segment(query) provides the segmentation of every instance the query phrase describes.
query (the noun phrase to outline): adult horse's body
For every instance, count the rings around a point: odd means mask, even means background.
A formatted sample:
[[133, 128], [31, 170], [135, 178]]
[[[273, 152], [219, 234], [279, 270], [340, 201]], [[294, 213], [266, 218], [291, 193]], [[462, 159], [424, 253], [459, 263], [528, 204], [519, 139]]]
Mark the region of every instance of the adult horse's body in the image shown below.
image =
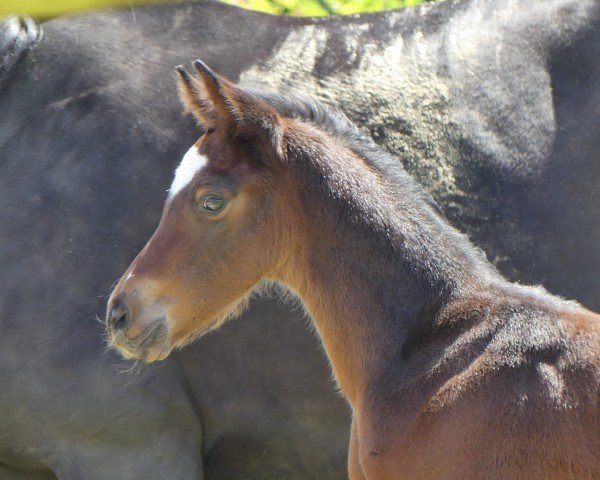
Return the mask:
[[[160, 478], [185, 479], [200, 475], [197, 452], [201, 447], [207, 478], [344, 478], [348, 420], [342, 401], [330, 392], [327, 367], [314, 339], [306, 334], [302, 313], [264, 301], [253, 306], [243, 319], [182, 352], [158, 370], [133, 378], [115, 373], [123, 368], [112, 354], [103, 354], [93, 313], [103, 314], [105, 298], [99, 298], [142, 246], [154, 226], [164, 190], [194, 125], [179, 119], [180, 106], [172, 91], [172, 65], [200, 56], [227, 76], [274, 85], [290, 84], [337, 104], [400, 156], [408, 168], [430, 190], [456, 225], [470, 233], [506, 274], [530, 283], [543, 282], [551, 290], [600, 309], [595, 281], [600, 264], [600, 213], [598, 205], [598, 176], [599, 48], [598, 1], [575, 0], [559, 2], [451, 2], [391, 13], [316, 20], [269, 17], [215, 4], [164, 6], [62, 19], [47, 23], [43, 40], [13, 67], [0, 86], [0, 185], [1, 265], [0, 462], [12, 466], [53, 470], [61, 478], [112, 479], [117, 468], [121, 478]], [[0, 478], [17, 475], [9, 466], [1, 466]]]

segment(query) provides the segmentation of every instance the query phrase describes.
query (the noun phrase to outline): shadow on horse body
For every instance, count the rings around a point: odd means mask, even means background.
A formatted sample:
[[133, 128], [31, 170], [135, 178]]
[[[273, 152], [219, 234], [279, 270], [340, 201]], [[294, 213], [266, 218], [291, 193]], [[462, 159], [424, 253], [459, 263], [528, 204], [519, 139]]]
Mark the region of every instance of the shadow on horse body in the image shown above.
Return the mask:
[[250, 93], [220, 77], [198, 60], [196, 78], [180, 68], [182, 98], [206, 130], [177, 167], [158, 229], [118, 283], [109, 300], [107, 319], [108, 338], [125, 356], [155, 362], [242, 312], [251, 294], [265, 282], [280, 282], [298, 295], [312, 317], [340, 389], [352, 408], [349, 470], [351, 479], [477, 479], [485, 472], [486, 478], [597, 478], [600, 474], [599, 388], [600, 384], [600, 317], [573, 303], [548, 294], [545, 290], [508, 283], [467, 238], [447, 223], [428, 194], [388, 155], [362, 134], [344, 117], [298, 95], [280, 96]]
[[327, 364], [299, 309], [267, 299], [254, 301], [242, 322], [232, 322], [142, 373], [118, 374], [133, 367], [104, 347], [94, 314], [104, 315], [106, 292], [148, 240], [162, 207], [164, 190], [195, 129], [192, 120], [180, 116], [180, 104], [170, 84], [172, 66], [200, 56], [224, 75], [244, 82], [297, 88], [339, 107], [397, 157], [438, 202], [452, 222], [482, 246], [502, 272], [525, 283], [542, 283], [550, 290], [600, 310], [596, 280], [600, 265], [599, 137], [591, 126], [598, 124], [600, 108], [600, 4], [595, 0], [460, 0], [374, 14], [316, 19], [274, 17], [215, 3], [191, 2], [70, 16], [43, 23], [43, 37], [25, 23], [12, 20], [0, 27], [0, 302], [0, 479], [34, 475], [33, 470], [51, 471], [62, 480], [85, 478], [89, 480], [124, 479], [271, 479], [343, 479], [349, 422], [344, 402], [331, 389]]

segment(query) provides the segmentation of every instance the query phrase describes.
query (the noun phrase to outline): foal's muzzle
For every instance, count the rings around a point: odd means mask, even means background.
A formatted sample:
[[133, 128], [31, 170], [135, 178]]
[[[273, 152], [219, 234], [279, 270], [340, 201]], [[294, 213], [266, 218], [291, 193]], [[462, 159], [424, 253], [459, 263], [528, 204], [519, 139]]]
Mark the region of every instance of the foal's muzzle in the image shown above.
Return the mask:
[[[142, 360], [146, 362], [151, 362], [164, 359], [170, 351], [168, 339], [168, 324], [165, 316], [154, 311], [155, 316], [142, 316], [133, 314], [136, 310], [135, 306], [130, 306], [126, 295], [122, 293], [109, 301], [106, 319], [106, 327], [110, 342], [123, 356]], [[141, 310], [138, 304], [137, 311]]]

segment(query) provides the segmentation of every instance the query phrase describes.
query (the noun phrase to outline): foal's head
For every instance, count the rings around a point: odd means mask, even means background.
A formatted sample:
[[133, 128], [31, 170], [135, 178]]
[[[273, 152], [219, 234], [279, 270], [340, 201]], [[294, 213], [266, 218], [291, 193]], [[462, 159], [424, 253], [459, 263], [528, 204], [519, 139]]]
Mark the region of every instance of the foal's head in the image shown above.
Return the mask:
[[145, 247], [121, 278], [108, 303], [107, 328], [111, 342], [126, 356], [151, 361], [165, 358], [173, 348], [181, 346], [239, 312], [253, 290], [265, 278], [279, 278], [278, 272], [293, 254], [298, 219], [292, 193], [294, 187], [286, 171], [282, 146], [283, 138], [303, 124], [280, 115], [268, 104], [217, 75], [200, 61], [193, 63], [198, 74], [190, 75], [182, 68], [178, 68], [181, 94], [187, 109], [192, 112], [206, 131], [188, 151], [176, 171], [158, 228]]

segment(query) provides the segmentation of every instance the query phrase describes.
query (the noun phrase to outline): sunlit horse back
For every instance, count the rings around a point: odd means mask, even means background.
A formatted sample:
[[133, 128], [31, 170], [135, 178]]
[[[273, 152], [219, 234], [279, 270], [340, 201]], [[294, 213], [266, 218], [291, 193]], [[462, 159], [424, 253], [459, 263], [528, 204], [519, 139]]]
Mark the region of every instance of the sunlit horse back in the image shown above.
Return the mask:
[[158, 229], [116, 286], [108, 304], [107, 327], [111, 342], [126, 356], [151, 361], [164, 358], [172, 351], [240, 313], [252, 292], [265, 283], [280, 282], [298, 295], [312, 317], [340, 388], [353, 410], [349, 458], [350, 479], [600, 478], [599, 384], [600, 378], [600, 316], [542, 290], [508, 283], [465, 237], [449, 225], [424, 190], [391, 158], [361, 133], [343, 116], [301, 96], [249, 92], [226, 81], [197, 60], [195, 77], [179, 67], [182, 98], [206, 131], [178, 166]]

